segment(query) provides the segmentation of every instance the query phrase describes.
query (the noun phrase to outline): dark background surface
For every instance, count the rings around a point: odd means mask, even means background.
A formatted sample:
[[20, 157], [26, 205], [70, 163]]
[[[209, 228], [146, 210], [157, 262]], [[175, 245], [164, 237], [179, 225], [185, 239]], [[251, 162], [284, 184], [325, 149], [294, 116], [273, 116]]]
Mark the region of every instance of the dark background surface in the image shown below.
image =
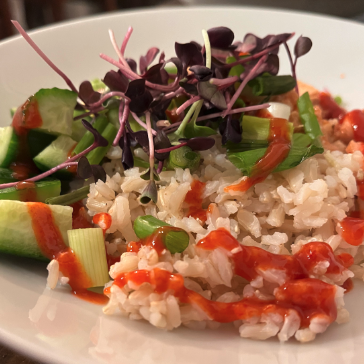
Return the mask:
[[[15, 34], [15, 30], [10, 22], [10, 19], [15, 19], [19, 21], [25, 29], [31, 29], [68, 19], [80, 18], [94, 14], [121, 10], [142, 7], [183, 6], [206, 5], [236, 5], [265, 6], [288, 9], [308, 11], [356, 19], [364, 22], [364, 0], [248, 0], [146, 0], [0, 0], [0, 40]], [[6, 347], [0, 345], [0, 364], [39, 364], [39, 362], [34, 361], [14, 352]]]

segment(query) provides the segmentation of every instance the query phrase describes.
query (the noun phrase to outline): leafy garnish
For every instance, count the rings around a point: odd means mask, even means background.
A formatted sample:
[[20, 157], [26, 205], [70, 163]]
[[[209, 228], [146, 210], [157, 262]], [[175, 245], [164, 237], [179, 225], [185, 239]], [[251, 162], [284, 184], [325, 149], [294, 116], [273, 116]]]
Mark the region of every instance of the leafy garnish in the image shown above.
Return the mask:
[[106, 174], [103, 168], [99, 165], [90, 165], [88, 159], [84, 156], [79, 159], [77, 169], [77, 174], [81, 179], [85, 179], [86, 180], [89, 178], [94, 177], [95, 184], [99, 179], [106, 183]]

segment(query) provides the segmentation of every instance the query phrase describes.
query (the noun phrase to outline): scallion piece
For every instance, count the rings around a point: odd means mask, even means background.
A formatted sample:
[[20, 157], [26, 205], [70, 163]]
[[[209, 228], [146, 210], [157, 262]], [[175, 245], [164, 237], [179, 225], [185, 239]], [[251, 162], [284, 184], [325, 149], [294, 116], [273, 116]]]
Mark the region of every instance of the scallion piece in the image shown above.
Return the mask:
[[[94, 138], [93, 134], [89, 131], [86, 131], [86, 132], [76, 146], [73, 152], [74, 156], [80, 153], [92, 145]], [[106, 127], [108, 123], [108, 119], [104, 116], [99, 116], [94, 123], [93, 126], [99, 133], [102, 133]]]
[[270, 120], [267, 118], [263, 118], [251, 116], [244, 115], [244, 116], [241, 122], [242, 130], [243, 130], [242, 137], [243, 139], [260, 140], [267, 140], [269, 136], [270, 128]]
[[87, 158], [91, 166], [92, 165], [96, 165], [100, 163], [110, 148], [114, 139], [115, 139], [117, 133], [117, 129], [111, 124], [109, 123], [101, 134], [109, 143], [108, 146], [104, 147], [99, 147], [93, 150], [86, 155]]
[[306, 133], [311, 139], [315, 139], [322, 135], [321, 129], [314, 111], [314, 109], [308, 93], [308, 91], [299, 97], [297, 104], [301, 121], [304, 127]]
[[[163, 226], [172, 226], [150, 215], [138, 217], [134, 222], [134, 230], [139, 239], [144, 239], [151, 235], [159, 228]], [[181, 229], [177, 230], [175, 227], [176, 230], [169, 231], [165, 236], [163, 241], [167, 250], [169, 250], [172, 254], [179, 253], [183, 252], [188, 246], [189, 242], [189, 236], [186, 231]]]
[[104, 286], [110, 279], [109, 277], [103, 232], [101, 228], [89, 228], [85, 229], [68, 230], [69, 245], [74, 252], [90, 280], [90, 286], [85, 288]]
[[86, 198], [89, 193], [90, 188], [88, 187], [90, 186], [85, 186], [67, 194], [59, 196], [46, 199], [45, 203], [51, 205], [70, 205], [83, 199]]
[[195, 152], [188, 146], [184, 146], [182, 147], [171, 151], [168, 160], [168, 168], [174, 169], [175, 168], [180, 168], [184, 169], [188, 168], [192, 171], [196, 169], [199, 165], [201, 157], [199, 153]]
[[294, 78], [289, 75], [274, 76], [268, 75], [257, 77], [247, 83], [251, 88], [253, 94], [257, 96], [264, 96], [279, 95], [290, 91], [296, 86], [296, 82]]

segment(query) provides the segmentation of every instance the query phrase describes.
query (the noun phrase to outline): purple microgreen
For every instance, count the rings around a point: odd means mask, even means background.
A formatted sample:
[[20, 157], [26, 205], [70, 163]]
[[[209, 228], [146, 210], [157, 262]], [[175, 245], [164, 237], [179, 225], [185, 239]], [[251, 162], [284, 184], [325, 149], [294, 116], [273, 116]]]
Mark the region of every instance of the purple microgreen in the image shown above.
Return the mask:
[[[228, 112], [227, 111], [227, 115], [233, 114], [237, 114], [250, 111], [254, 111], [268, 108], [271, 105], [268, 103], [264, 103], [266, 104], [255, 105], [241, 108], [233, 109]], [[224, 115], [226, 111], [222, 111], [224, 112], [220, 112], [202, 116], [197, 118], [197, 121], [203, 121], [215, 118], [221, 117], [225, 117]], [[174, 126], [174, 124], [171, 125]]]
[[165, 53], [163, 50], [160, 55], [158, 63], [164, 63], [165, 61]]
[[135, 73], [137, 72], [137, 65], [136, 61], [130, 58], [127, 58], [126, 61], [127, 62], [130, 69]]
[[88, 159], [84, 156], [79, 159], [77, 167], [77, 174], [79, 178], [86, 180], [92, 177], [94, 178], [94, 180], [95, 184], [98, 180], [103, 180], [101, 181], [106, 182], [106, 174], [103, 168], [99, 165], [90, 165]]
[[143, 79], [147, 80], [150, 82], [157, 84], [168, 84], [169, 76], [167, 72], [163, 67], [165, 63], [159, 63], [149, 68], [143, 75]]
[[[147, 129], [147, 125], [138, 117], [136, 113], [132, 112], [131, 113], [135, 121], [145, 129]], [[152, 130], [153, 135], [155, 135], [158, 133], [154, 130]]]
[[119, 120], [120, 126], [117, 134], [113, 142], [113, 146], [117, 146], [121, 137], [125, 134], [124, 133], [126, 121], [128, 119], [130, 110], [129, 109], [129, 101], [125, 101], [125, 106], [121, 100], [120, 102], [118, 116], [119, 116]]
[[[89, 122], [84, 119], [82, 121], [83, 126], [94, 135], [94, 141], [93, 145], [95, 145], [98, 147], [107, 147], [108, 145], [108, 141], [94, 128], [93, 127]], [[75, 157], [71, 158], [72, 159]]]
[[91, 166], [88, 160], [85, 156], [84, 156], [79, 159], [77, 169], [77, 174], [79, 178], [86, 180], [89, 178], [93, 175]]
[[[158, 149], [163, 149], [171, 147], [171, 143], [169, 139], [163, 130], [159, 130], [154, 138], [154, 148], [157, 153]], [[159, 153], [155, 155], [155, 157], [158, 161], [162, 161], [168, 158], [169, 154], [170, 153]]]
[[241, 126], [239, 120], [231, 118], [231, 115], [228, 115], [228, 116], [224, 122], [219, 125], [219, 129], [220, 133], [222, 136], [222, 144], [224, 145], [229, 141], [233, 142], [234, 143], [240, 143], [242, 138], [242, 133]]
[[107, 178], [106, 172], [105, 171], [102, 166], [98, 165], [91, 165], [92, 172], [94, 179], [95, 183], [99, 180], [100, 180], [105, 183]]
[[180, 81], [179, 84], [188, 94], [193, 95], [198, 95], [197, 87], [193, 84], [186, 82], [184, 82]]
[[[134, 132], [130, 133], [133, 140], [135, 140], [143, 149], [146, 153], [149, 153], [149, 141], [147, 131], [136, 131], [138, 132]], [[128, 128], [129, 132], [130, 132], [131, 129]]]
[[117, 91], [112, 91], [102, 96], [99, 101], [96, 102], [92, 104], [89, 104], [88, 107], [92, 110], [94, 110], [100, 108], [103, 104], [106, 101], [113, 97], [120, 97], [129, 100], [129, 99], [124, 93]]
[[134, 167], [134, 162], [133, 153], [131, 149], [131, 146], [130, 135], [126, 133], [125, 132], [123, 136], [119, 141], [119, 145], [123, 152], [122, 155], [122, 163], [124, 170], [127, 170]]
[[157, 188], [154, 180], [150, 180], [149, 182], [143, 191], [140, 198], [140, 202], [143, 204], [147, 204], [151, 201], [153, 201], [155, 203], [157, 203], [158, 195]]
[[175, 45], [175, 50], [177, 57], [181, 60], [183, 67], [183, 73], [185, 73], [188, 67], [194, 65], [202, 65], [204, 64], [204, 60], [202, 55], [196, 44], [192, 43], [193, 42], [183, 44], [176, 42]]
[[296, 58], [302, 57], [302, 56], [306, 54], [311, 50], [312, 46], [312, 42], [310, 38], [301, 36], [297, 39], [294, 49], [294, 53]]
[[138, 80], [130, 81], [128, 89], [125, 95], [130, 98], [131, 101], [129, 107], [132, 112], [136, 113], [140, 113], [144, 112], [148, 109], [150, 105], [153, 100], [151, 93], [146, 89], [145, 84], [146, 82], [143, 78]]
[[223, 116], [224, 117], [229, 113], [232, 108], [232, 107], [244, 88], [248, 82], [256, 76], [256, 72], [259, 71], [260, 66], [266, 61], [267, 57], [268, 56], [262, 56], [256, 64], [246, 76], [239, 86], [235, 93], [229, 102]]
[[112, 71], [107, 72], [103, 80], [107, 87], [108, 86], [111, 91], [119, 91], [125, 93], [128, 87], [129, 82], [127, 77], [123, 75], [120, 71], [116, 72], [114, 70], [110, 70]]
[[133, 31], [133, 28], [130, 26], [128, 29], [128, 30], [124, 38], [121, 48], [121, 50], [120, 50], [122, 55], [126, 54], [125, 53], [125, 50], [129, 40]]
[[101, 93], [94, 91], [94, 90], [90, 81], [85, 81], [81, 83], [78, 94], [81, 100], [82, 99], [86, 104], [86, 105], [93, 104], [99, 101], [101, 97]]
[[140, 72], [141, 74], [145, 73], [148, 67], [153, 61], [158, 53], [159, 53], [159, 49], [155, 47], [153, 47], [148, 50], [146, 55], [140, 57], [139, 66]]
[[277, 75], [279, 70], [279, 59], [277, 55], [273, 54], [269, 54], [267, 59], [265, 63], [264, 64], [264, 71], [259, 73], [267, 72], [271, 74], [272, 75]]
[[216, 85], [212, 84], [209, 82], [199, 82], [197, 86], [198, 91], [200, 96], [205, 100], [210, 102], [213, 105], [218, 108], [223, 110], [227, 108], [227, 106], [225, 98], [222, 92], [220, 91]]
[[159, 161], [158, 164], [157, 173], [158, 175], [162, 172], [164, 163], [164, 161]]
[[166, 148], [155, 150], [156, 154], [168, 154], [172, 151], [180, 148], [187, 145], [187, 142], [183, 142], [177, 145], [174, 145], [167, 148]]
[[231, 45], [234, 39], [234, 33], [229, 28], [221, 26], [222, 27], [216, 27], [212, 28], [207, 31], [210, 41], [211, 47], [215, 48], [224, 49], [228, 49]]
[[193, 72], [195, 77], [198, 81], [204, 81], [202, 82], [209, 81], [213, 75], [213, 71], [209, 68], [204, 66], [197, 65], [190, 67], [190, 69], [189, 70]]
[[173, 57], [166, 61], [165, 64], [172, 63], [176, 66], [178, 75], [182, 75], [183, 71], [183, 66], [182, 62], [179, 58], [175, 57]]
[[52, 62], [40, 49], [30, 37], [17, 21], [12, 20], [12, 23], [27, 42], [44, 61], [61, 77], [62, 77], [71, 90], [77, 93], [78, 93], [77, 89], [69, 78]]
[[193, 137], [195, 138], [187, 139], [180, 139], [179, 141], [185, 145], [186, 145], [195, 151], [202, 151], [207, 150], [211, 148], [215, 145], [215, 141], [213, 138], [207, 137]]
[[199, 101], [201, 98], [202, 97], [198, 95], [191, 98], [184, 103], [178, 108], [177, 107], [176, 114], [179, 115], [183, 112], [183, 111], [189, 107], [197, 101]]

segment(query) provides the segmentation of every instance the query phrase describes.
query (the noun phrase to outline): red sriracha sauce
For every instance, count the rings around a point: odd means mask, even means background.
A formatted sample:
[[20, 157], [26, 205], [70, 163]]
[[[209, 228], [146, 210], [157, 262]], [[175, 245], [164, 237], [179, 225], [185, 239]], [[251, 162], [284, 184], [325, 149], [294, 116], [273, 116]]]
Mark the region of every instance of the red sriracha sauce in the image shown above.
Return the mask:
[[351, 124], [353, 131], [354, 137], [354, 141], [359, 142], [364, 142], [364, 112], [361, 110], [356, 109], [349, 112], [343, 115], [340, 119], [340, 123], [348, 122]]
[[19, 200], [25, 202], [33, 202], [37, 200], [37, 196], [36, 187], [35, 183], [30, 181], [21, 181], [23, 182], [18, 182], [15, 187], [17, 191], [18, 189], [19, 195]]
[[253, 167], [250, 177], [244, 178], [240, 183], [228, 186], [224, 188], [224, 192], [235, 191], [239, 191], [244, 192], [254, 185], [265, 180], [268, 175], [286, 158], [290, 150], [291, 144], [289, 133], [288, 123], [286, 119], [276, 118], [272, 118], [270, 121], [269, 145], [265, 154]]
[[202, 204], [203, 200], [202, 196], [205, 189], [206, 183], [202, 182], [198, 180], [194, 180], [191, 185], [191, 190], [186, 194], [185, 201], [189, 206], [189, 209], [186, 216], [190, 217], [190, 216], [203, 222], [207, 221], [207, 211], [202, 208]]
[[[286, 275], [283, 284], [274, 291], [274, 300], [261, 300], [255, 297], [251, 298], [245, 298], [237, 302], [225, 303], [208, 300], [199, 294], [184, 287], [184, 278], [179, 274], [173, 274], [165, 270], [156, 268], [150, 271], [140, 270], [121, 274], [114, 280], [113, 285], [123, 288], [129, 281], [138, 286], [148, 282], [156, 293], [172, 292], [175, 297], [182, 303], [187, 303], [199, 306], [211, 319], [220, 322], [231, 322], [237, 320], [244, 320], [270, 313], [280, 315], [283, 320], [293, 308], [301, 318], [301, 327], [308, 327], [313, 318], [318, 317], [326, 319], [329, 324], [335, 320], [337, 314], [335, 300], [336, 287], [317, 279], [309, 278], [312, 271], [318, 263], [324, 260], [330, 262], [326, 274], [338, 274], [344, 271], [345, 267], [342, 263], [345, 259], [337, 258], [328, 244], [317, 242], [304, 245], [300, 251], [293, 256], [277, 255], [256, 247], [242, 246], [226, 229], [217, 229], [198, 242], [196, 247], [207, 250], [222, 248], [230, 252], [235, 264], [235, 273], [249, 280], [256, 278], [260, 271], [270, 269], [280, 270]], [[104, 290], [105, 294], [110, 294], [110, 286]]]
[[346, 113], [346, 111], [338, 105], [334, 99], [333, 99], [329, 93], [325, 92], [321, 92], [319, 95], [319, 103], [323, 111], [323, 116], [325, 119], [340, 118]]
[[59, 268], [63, 275], [69, 278], [69, 284], [72, 289], [72, 293], [78, 297], [91, 302], [99, 304], [105, 304], [109, 300], [105, 296], [86, 290], [90, 285], [90, 279], [84, 270], [74, 253], [65, 243], [62, 235], [57, 225], [55, 224], [51, 209], [47, 204], [28, 202], [28, 212], [32, 219], [32, 227], [38, 243], [39, 248], [46, 257], [51, 260], [56, 259], [59, 264]]
[[339, 232], [343, 239], [350, 245], [357, 246], [361, 245], [364, 239], [364, 220], [359, 218], [353, 217], [346, 217], [338, 224]]
[[72, 218], [72, 229], [76, 229], [91, 228], [93, 227], [92, 223], [89, 221], [89, 217], [87, 214], [86, 210], [83, 205], [84, 204], [80, 201], [70, 205], [73, 209]]

